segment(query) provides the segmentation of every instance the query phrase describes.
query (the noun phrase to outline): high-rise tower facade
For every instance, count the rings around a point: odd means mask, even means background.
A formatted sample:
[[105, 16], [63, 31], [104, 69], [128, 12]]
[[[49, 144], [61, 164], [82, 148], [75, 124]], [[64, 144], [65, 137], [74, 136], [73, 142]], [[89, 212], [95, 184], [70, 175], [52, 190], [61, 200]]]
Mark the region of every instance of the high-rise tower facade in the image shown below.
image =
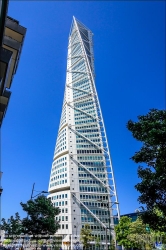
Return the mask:
[[[73, 16], [73, 20], [69, 36], [67, 63], [66, 83], [59, 129], [55, 149], [49, 184], [49, 191], [52, 202], [61, 209], [61, 214], [55, 219], [60, 221], [60, 228], [56, 234], [62, 236], [62, 245], [69, 244], [72, 249], [80, 243], [80, 232], [81, 228], [88, 224], [92, 230], [92, 235], [100, 237], [103, 247], [108, 248], [110, 236], [114, 237], [114, 220], [119, 217], [119, 209], [112, 166], [104, 124], [95, 84], [94, 61], [92, 36], [92, 32]], [[95, 242], [91, 242], [93, 248]]]

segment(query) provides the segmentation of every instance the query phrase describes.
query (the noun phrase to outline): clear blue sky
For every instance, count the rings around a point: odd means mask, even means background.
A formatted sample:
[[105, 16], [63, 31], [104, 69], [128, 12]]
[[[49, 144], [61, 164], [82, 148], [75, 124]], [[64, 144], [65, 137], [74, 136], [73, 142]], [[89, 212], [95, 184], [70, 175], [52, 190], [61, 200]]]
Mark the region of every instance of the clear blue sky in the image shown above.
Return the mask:
[[3, 122], [1, 136], [1, 159], [3, 175], [2, 184], [4, 189], [2, 197], [2, 217], [6, 218], [18, 211], [23, 216], [20, 202], [26, 202], [30, 197], [33, 183], [36, 182], [36, 190], [47, 190], [55, 143], [58, 130], [64, 92], [67, 54], [68, 36], [73, 15], [91, 29], [94, 34], [94, 46], [96, 81], [96, 85], [102, 110], [110, 148], [120, 205], [121, 214], [133, 212], [139, 206], [137, 199], [139, 194], [133, 186], [138, 183], [137, 172], [137, 165], [129, 159], [140, 148], [141, 144], [133, 139], [131, 134], [126, 128], [126, 124], [129, 119], [136, 120], [138, 115], [145, 114], [152, 108], [165, 109], [165, 103], [165, 1], [87, 1], [83, 2], [75, 1], [10, 1], [8, 15], [20, 21], [20, 25], [27, 27], [27, 33], [18, 69], [13, 81], [11, 90], [12, 94], [6, 116]]

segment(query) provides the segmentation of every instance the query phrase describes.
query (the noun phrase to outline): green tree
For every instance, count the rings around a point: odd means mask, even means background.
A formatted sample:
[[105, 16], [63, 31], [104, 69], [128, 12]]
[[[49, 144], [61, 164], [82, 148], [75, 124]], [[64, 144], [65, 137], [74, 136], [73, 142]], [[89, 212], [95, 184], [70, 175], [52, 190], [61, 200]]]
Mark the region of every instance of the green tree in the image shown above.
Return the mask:
[[7, 221], [3, 218], [2, 217], [0, 229], [5, 231], [6, 237], [6, 238], [17, 239], [23, 231], [21, 220], [18, 211], [16, 214], [15, 212], [15, 217], [13, 216], [10, 217]]
[[93, 240], [92, 231], [90, 228], [89, 224], [85, 224], [84, 228], [81, 229], [80, 235], [80, 239], [83, 245], [84, 249], [87, 249], [90, 245], [90, 241], [91, 241]]
[[157, 231], [151, 230], [150, 230], [152, 237], [155, 243], [157, 241], [164, 243], [162, 244], [166, 244], [166, 232]]
[[115, 250], [116, 249], [115, 240], [112, 238], [110, 241], [110, 250]]
[[128, 238], [129, 232], [130, 234], [130, 229], [129, 229], [132, 222], [131, 223], [131, 218], [127, 217], [128, 216], [124, 216], [120, 218], [119, 224], [115, 226], [116, 238], [117, 241], [119, 245], [123, 245], [125, 249], [131, 248], [135, 246]]
[[[138, 177], [142, 180], [135, 187], [141, 194], [138, 199], [139, 202], [145, 205], [144, 213], [142, 213], [142, 218], [145, 224], [149, 224], [152, 229], [166, 232], [166, 111], [164, 110], [151, 109], [147, 115], [142, 116], [138, 116], [138, 122], [128, 121], [127, 126], [128, 130], [132, 132], [133, 137], [137, 140], [143, 143], [140, 151], [136, 152], [131, 159], [136, 163], [143, 163], [144, 166], [138, 166]], [[160, 215], [156, 213], [156, 209], [161, 212]]]
[[30, 235], [33, 235], [33, 239], [36, 239], [36, 248], [37, 250], [39, 236], [44, 235], [51, 235], [55, 234], [59, 227], [59, 221], [55, 221], [55, 216], [56, 216], [60, 213], [60, 209], [58, 207], [54, 207], [50, 199], [45, 197], [46, 196], [42, 195], [35, 198], [37, 199], [27, 201], [27, 203], [20, 203], [24, 211], [27, 212], [27, 217], [22, 220], [22, 225], [26, 233]]
[[11, 221], [8, 219], [8, 224], [5, 219], [6, 218], [2, 218], [1, 222], [0, 229], [5, 231], [6, 236], [8, 239], [11, 234], [11, 226], [9, 222]]
[[5, 239], [3, 242], [3, 244], [7, 245], [11, 244], [12, 240], [11, 242], [11, 239]]
[[129, 229], [129, 235], [127, 236], [128, 240], [130, 240], [135, 246], [136, 247], [140, 249], [143, 248], [144, 250], [144, 248], [148, 250], [148, 249], [152, 249], [154, 241], [154, 239], [153, 237], [147, 229], [147, 225], [145, 225], [140, 217], [138, 217], [136, 221], [131, 223]]
[[44, 240], [40, 239], [39, 241], [38, 239], [38, 243], [41, 247], [44, 243]]
[[129, 248], [134, 248], [150, 250], [153, 248], [155, 242], [158, 241], [163, 242], [161, 243], [166, 243], [166, 233], [161, 232], [157, 231], [151, 230], [148, 225], [143, 223], [141, 217], [138, 217], [136, 221], [132, 222], [130, 218], [126, 217], [121, 217], [119, 224], [115, 227], [116, 234], [116, 238], [118, 242], [119, 245], [123, 245], [126, 249]]
[[98, 235], [95, 239], [95, 246], [98, 248], [100, 245], [100, 237]]

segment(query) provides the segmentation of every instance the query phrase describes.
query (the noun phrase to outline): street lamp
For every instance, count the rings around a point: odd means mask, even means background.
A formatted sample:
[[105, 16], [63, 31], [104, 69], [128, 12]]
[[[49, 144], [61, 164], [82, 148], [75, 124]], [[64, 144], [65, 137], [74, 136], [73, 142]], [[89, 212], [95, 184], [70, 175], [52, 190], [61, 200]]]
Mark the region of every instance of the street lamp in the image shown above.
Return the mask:
[[[38, 191], [34, 190], [35, 183], [34, 183], [32, 188], [31, 199], [31, 200], [36, 197], [40, 195], [41, 194], [48, 193], [50, 192], [44, 191]], [[39, 192], [37, 195], [33, 196], [34, 191], [37, 192]]]

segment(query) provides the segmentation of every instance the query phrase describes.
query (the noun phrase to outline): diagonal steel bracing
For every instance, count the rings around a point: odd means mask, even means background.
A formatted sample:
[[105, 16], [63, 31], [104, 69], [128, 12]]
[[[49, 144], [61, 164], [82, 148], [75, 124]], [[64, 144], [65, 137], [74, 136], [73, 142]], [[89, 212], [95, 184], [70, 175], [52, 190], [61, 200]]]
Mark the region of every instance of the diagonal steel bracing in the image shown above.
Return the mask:
[[[94, 175], [96, 174], [92, 174], [94, 173], [89, 170], [82, 164], [75, 159], [70, 155], [70, 157], [74, 163], [78, 164], [77, 165], [82, 167], [90, 174], [97, 180], [107, 189], [108, 189], [112, 192], [114, 193], [112, 194], [115, 194], [111, 187], [107, 185], [106, 185], [96, 176]], [[109, 192], [108, 193], [109, 195]]]
[[67, 103], [67, 105], [76, 110], [80, 111], [80, 112], [85, 114], [90, 117], [96, 120], [97, 121], [102, 121], [97, 117], [92, 115], [76, 107], [71, 105], [70, 103]]
[[99, 146], [95, 143], [86, 137], [76, 130], [72, 129], [70, 125], [68, 125], [69, 129], [73, 132], [79, 135], [88, 141], [92, 144], [96, 146], [97, 148], [101, 150], [105, 153], [108, 154], [108, 152], [103, 149], [103, 148]]
[[81, 44], [80, 43], [79, 39], [77, 42], [71, 43], [69, 43], [71, 44], [67, 47], [70, 48], [75, 45], [77, 44]]
[[77, 63], [83, 59], [82, 57], [78, 57], [78, 59], [72, 63], [72, 64], [69, 68], [68, 66], [68, 70], [74, 67]]
[[[91, 211], [84, 203], [79, 200], [73, 192], [71, 192], [74, 198], [88, 211], [97, 221], [101, 224], [103, 228], [108, 229], [106, 225], [102, 222], [100, 220], [95, 214], [91, 212]], [[114, 237], [115, 236], [115, 232], [114, 234], [112, 231], [111, 229], [111, 233]], [[114, 226], [114, 224], [113, 224], [109, 226]]]
[[89, 72], [81, 71], [73, 70], [69, 71], [71, 70], [67, 70], [68, 73], [74, 73], [85, 74], [86, 74], [86, 75], [91, 73]]
[[82, 92], [92, 95], [95, 95], [95, 93], [84, 90], [79, 88], [73, 87], [69, 85], [67, 85], [68, 88], [76, 90]]
[[69, 55], [67, 59], [72, 59], [82, 57], [80, 58], [85, 58], [85, 55], [81, 54], [81, 55], [70, 56]]

